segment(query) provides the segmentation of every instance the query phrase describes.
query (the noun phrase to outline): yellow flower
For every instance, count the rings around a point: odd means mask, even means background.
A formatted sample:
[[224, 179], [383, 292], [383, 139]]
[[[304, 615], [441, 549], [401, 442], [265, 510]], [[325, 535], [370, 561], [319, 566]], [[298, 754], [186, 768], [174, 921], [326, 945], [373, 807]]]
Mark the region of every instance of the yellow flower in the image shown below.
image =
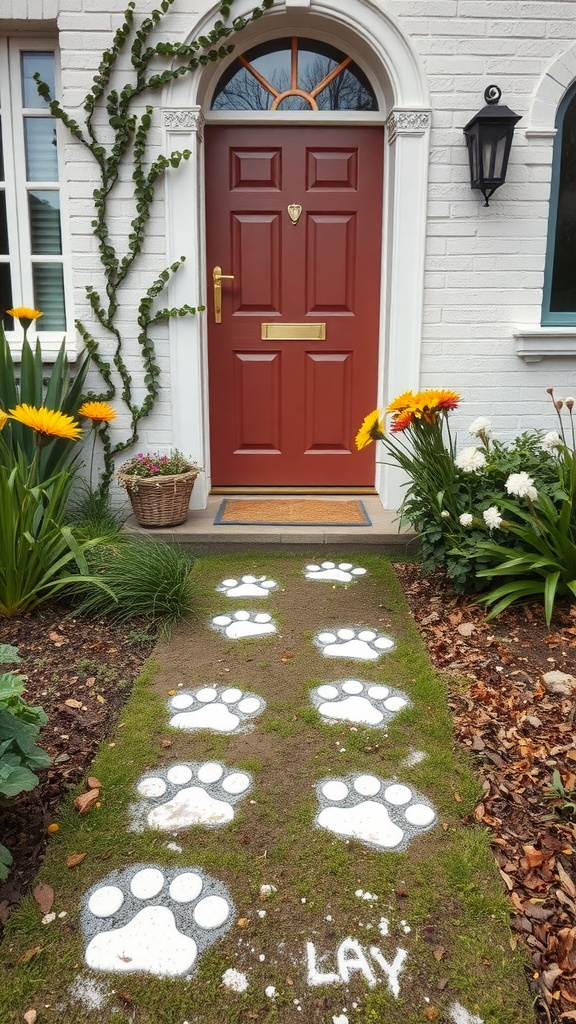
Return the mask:
[[385, 433], [383, 420], [380, 411], [377, 409], [366, 416], [356, 436], [355, 442], [358, 450], [362, 449], [374, 440], [383, 438]]
[[8, 420], [8, 416], [4, 411], [0, 409], [0, 430], [2, 430], [6, 424]]
[[16, 307], [5, 311], [15, 319], [18, 319], [24, 330], [28, 328], [32, 322], [40, 318], [43, 314], [41, 311], [27, 307]]
[[115, 410], [106, 402], [102, 401], [87, 401], [82, 404], [77, 415], [91, 419], [93, 423], [110, 422], [116, 418], [117, 414]]
[[13, 419], [34, 430], [37, 435], [42, 435], [46, 438], [51, 437], [59, 437], [71, 440], [76, 440], [82, 435], [80, 426], [73, 417], [56, 410], [52, 410], [45, 407], [33, 407], [24, 403], [9, 411], [9, 418]]
[[415, 397], [412, 390], [405, 392], [392, 401], [387, 408], [386, 413], [395, 413], [404, 412], [409, 407], [411, 407], [414, 401]]

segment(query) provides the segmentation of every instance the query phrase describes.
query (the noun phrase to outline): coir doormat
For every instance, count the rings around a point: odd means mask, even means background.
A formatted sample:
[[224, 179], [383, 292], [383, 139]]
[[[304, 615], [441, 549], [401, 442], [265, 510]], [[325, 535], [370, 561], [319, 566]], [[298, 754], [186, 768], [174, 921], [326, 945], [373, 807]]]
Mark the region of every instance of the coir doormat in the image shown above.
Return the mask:
[[214, 525], [311, 526], [336, 526], [355, 527], [372, 525], [363, 502], [359, 500], [331, 501], [327, 500], [279, 498], [280, 499], [226, 499], [222, 501], [214, 521]]

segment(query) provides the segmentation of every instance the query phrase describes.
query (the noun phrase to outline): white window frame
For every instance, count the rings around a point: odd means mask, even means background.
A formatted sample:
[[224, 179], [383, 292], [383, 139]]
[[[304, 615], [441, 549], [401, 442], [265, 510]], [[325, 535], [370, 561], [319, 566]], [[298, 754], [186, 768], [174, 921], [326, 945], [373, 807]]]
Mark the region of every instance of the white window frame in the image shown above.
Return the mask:
[[[68, 216], [64, 169], [64, 152], [65, 136], [62, 124], [56, 121], [58, 166], [58, 180], [46, 182], [26, 180], [24, 117], [51, 117], [46, 108], [27, 108], [23, 106], [21, 70], [21, 53], [33, 51], [53, 53], [56, 94], [60, 95], [60, 54], [56, 39], [49, 37], [43, 39], [21, 35], [0, 35], [0, 108], [2, 116], [2, 127], [9, 257], [0, 256], [2, 262], [10, 262], [13, 306], [32, 306], [34, 302], [33, 279], [33, 267], [35, 263], [62, 265], [66, 322], [64, 330], [52, 331], [42, 330], [42, 321], [32, 325], [28, 332], [28, 339], [33, 343], [39, 337], [45, 362], [53, 362], [64, 339], [69, 358], [75, 359], [77, 354], [73, 310], [73, 294], [69, 238], [66, 228]], [[62, 254], [34, 256], [31, 251], [28, 192], [39, 191], [59, 191], [62, 244]], [[5, 331], [14, 359], [20, 359], [23, 336], [22, 328], [16, 320], [13, 329]]]

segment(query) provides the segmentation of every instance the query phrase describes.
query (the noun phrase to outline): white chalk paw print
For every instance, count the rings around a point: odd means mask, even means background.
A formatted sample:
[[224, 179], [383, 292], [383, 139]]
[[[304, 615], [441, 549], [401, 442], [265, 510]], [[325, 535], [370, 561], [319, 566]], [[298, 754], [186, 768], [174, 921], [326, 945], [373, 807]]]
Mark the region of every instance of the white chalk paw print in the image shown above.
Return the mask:
[[403, 850], [409, 845], [410, 841], [431, 828], [436, 823], [436, 812], [426, 799], [406, 785], [369, 774], [356, 774], [341, 778], [324, 779], [316, 785], [316, 790], [320, 808], [315, 820], [319, 826], [344, 838], [351, 838], [379, 850]]
[[309, 580], [322, 580], [345, 583], [350, 583], [355, 579], [366, 574], [367, 570], [361, 567], [354, 567], [353, 564], [348, 562], [336, 563], [329, 561], [325, 561], [319, 564], [308, 564], [304, 569], [305, 578]]
[[95, 885], [84, 897], [81, 918], [82, 929], [86, 940], [85, 961], [94, 970], [123, 973], [143, 972], [159, 976], [177, 976], [186, 974], [193, 969], [199, 956], [231, 928], [235, 915], [234, 905], [227, 888], [200, 869], [169, 869], [146, 865], [139, 865], [120, 871], [115, 871]]
[[219, 762], [188, 762], [175, 764], [167, 768], [141, 776], [136, 785], [137, 792], [144, 799], [130, 808], [135, 829], [145, 826], [158, 830], [175, 832], [198, 825], [210, 828], [226, 824], [234, 818], [234, 804], [245, 797], [252, 788], [253, 778], [246, 772], [228, 768]]
[[222, 581], [217, 588], [217, 591], [225, 594], [229, 597], [235, 598], [254, 597], [267, 597], [273, 590], [278, 588], [278, 583], [263, 576], [244, 575], [240, 579], [230, 578]]
[[219, 733], [231, 733], [240, 731], [265, 709], [266, 704], [263, 698], [253, 693], [246, 692], [236, 687], [208, 686], [195, 690], [182, 690], [168, 701], [168, 710], [173, 713], [169, 723], [171, 727], [192, 731], [205, 729]]
[[212, 626], [226, 635], [229, 639], [241, 639], [249, 637], [257, 637], [277, 633], [277, 627], [269, 613], [257, 613], [240, 610], [228, 615], [218, 615], [212, 619]]
[[410, 700], [406, 694], [391, 687], [356, 679], [348, 679], [321, 685], [311, 690], [310, 699], [324, 720], [328, 722], [345, 721], [375, 727], [383, 727], [403, 708], [410, 705]]
[[315, 642], [326, 657], [340, 657], [366, 661], [379, 659], [383, 653], [393, 650], [394, 644], [392, 639], [371, 629], [364, 629], [342, 628], [332, 632], [324, 631], [316, 635]]

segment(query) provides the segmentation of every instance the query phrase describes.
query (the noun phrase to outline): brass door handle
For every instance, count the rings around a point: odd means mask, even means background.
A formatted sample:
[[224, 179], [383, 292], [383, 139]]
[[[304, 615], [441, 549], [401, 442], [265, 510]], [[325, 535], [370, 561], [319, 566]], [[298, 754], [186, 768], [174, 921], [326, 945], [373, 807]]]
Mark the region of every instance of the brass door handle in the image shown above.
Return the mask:
[[222, 305], [221, 282], [222, 279], [234, 280], [234, 275], [230, 275], [222, 274], [220, 265], [213, 268], [214, 305], [214, 313], [215, 323], [222, 323]]

